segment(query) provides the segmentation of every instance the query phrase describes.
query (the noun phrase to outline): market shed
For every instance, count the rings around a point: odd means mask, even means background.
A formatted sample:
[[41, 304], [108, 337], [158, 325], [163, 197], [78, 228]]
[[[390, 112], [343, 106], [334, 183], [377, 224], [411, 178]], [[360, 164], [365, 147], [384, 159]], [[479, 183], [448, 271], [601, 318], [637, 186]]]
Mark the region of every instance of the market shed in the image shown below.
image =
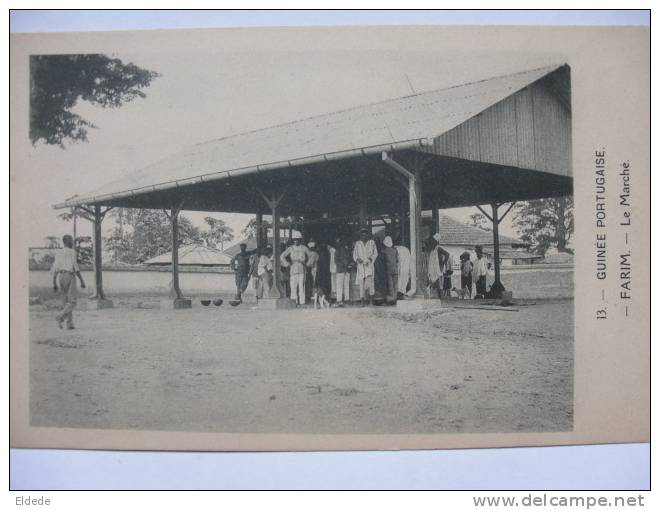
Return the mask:
[[[435, 219], [439, 208], [490, 204], [497, 259], [499, 207], [508, 202], [572, 194], [570, 68], [566, 65], [556, 65], [416, 94], [295, 121], [197, 144], [174, 156], [155, 163], [95, 190], [54, 207], [78, 207], [93, 215], [99, 237], [104, 208], [115, 207], [156, 208], [170, 210], [175, 241], [177, 234], [177, 218], [180, 210], [234, 212], [272, 215], [275, 240], [279, 239], [279, 218], [284, 215], [302, 217], [305, 223], [341, 219], [365, 225], [370, 218], [382, 216], [398, 217], [401, 233], [411, 247], [413, 280], [420, 277], [415, 268], [421, 267], [421, 210], [433, 210]], [[176, 249], [172, 256], [176, 289]], [[275, 255], [275, 272], [279, 274], [279, 256]], [[100, 274], [100, 240], [96, 259]], [[279, 251], [279, 242], [274, 241], [274, 250]]]

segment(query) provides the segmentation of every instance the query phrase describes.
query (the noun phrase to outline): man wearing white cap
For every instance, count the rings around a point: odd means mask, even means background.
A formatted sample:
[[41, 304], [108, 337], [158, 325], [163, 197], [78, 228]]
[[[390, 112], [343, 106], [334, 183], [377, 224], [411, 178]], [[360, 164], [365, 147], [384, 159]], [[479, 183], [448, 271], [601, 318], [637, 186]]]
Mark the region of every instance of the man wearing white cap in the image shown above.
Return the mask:
[[370, 239], [366, 228], [360, 229], [360, 238], [355, 244], [353, 252], [353, 258], [356, 263], [357, 271], [356, 278], [358, 283], [360, 299], [364, 305], [366, 300], [365, 289], [366, 288], [371, 300], [375, 291], [373, 278], [374, 272], [374, 263], [378, 255], [377, 249], [374, 240]]
[[297, 301], [298, 306], [306, 303], [305, 292], [305, 274], [307, 266], [307, 261], [309, 260], [311, 253], [307, 247], [301, 244], [302, 237], [299, 232], [294, 231], [292, 237], [294, 244], [290, 246], [281, 254], [280, 259], [283, 266], [290, 266], [290, 298]]

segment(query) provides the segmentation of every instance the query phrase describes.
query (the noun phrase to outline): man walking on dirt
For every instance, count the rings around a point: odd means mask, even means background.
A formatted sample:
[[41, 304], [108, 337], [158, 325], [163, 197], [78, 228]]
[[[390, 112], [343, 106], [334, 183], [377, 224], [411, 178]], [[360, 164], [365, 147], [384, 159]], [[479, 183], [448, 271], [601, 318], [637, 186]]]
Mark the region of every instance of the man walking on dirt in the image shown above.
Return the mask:
[[240, 252], [231, 260], [231, 266], [235, 272], [236, 294], [235, 301], [242, 302], [242, 295], [245, 291], [248, 285], [250, 274], [250, 256], [246, 251], [247, 245], [244, 243], [240, 243]]
[[62, 323], [66, 321], [67, 329], [71, 330], [74, 329], [72, 312], [77, 300], [76, 275], [80, 281], [81, 288], [85, 288], [85, 284], [79, 269], [76, 252], [73, 248], [73, 238], [69, 235], [64, 235], [62, 239], [64, 247], [56, 252], [55, 259], [51, 268], [51, 273], [53, 281], [53, 289], [56, 294], [58, 291], [58, 278], [59, 280], [59, 290], [61, 291], [64, 306], [62, 312], [55, 317], [59, 328], [63, 327]]

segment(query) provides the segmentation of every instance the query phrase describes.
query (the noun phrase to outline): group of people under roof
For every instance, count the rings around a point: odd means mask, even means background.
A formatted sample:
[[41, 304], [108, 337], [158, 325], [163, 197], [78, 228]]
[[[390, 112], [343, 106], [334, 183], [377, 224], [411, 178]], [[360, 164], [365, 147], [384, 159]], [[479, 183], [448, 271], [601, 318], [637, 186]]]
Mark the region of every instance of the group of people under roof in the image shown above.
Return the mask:
[[[338, 308], [350, 303], [357, 303], [361, 305], [394, 305], [397, 301], [416, 294], [418, 283], [411, 278], [411, 251], [398, 240], [394, 243], [391, 236], [373, 235], [370, 229], [361, 228], [357, 239], [353, 240], [348, 236], [337, 235], [332, 243], [309, 239], [305, 244], [301, 233], [294, 230], [288, 242], [282, 246], [280, 257], [280, 277], [279, 288], [300, 307], [312, 302], [316, 305], [320, 297]], [[484, 254], [482, 246], [475, 246], [474, 256], [466, 251], [460, 255], [460, 290], [453, 286], [454, 257], [440, 245], [440, 235], [436, 233], [424, 241], [421, 273], [424, 293], [427, 297], [450, 297], [454, 291], [460, 297], [486, 297], [486, 277], [491, 266]], [[236, 289], [235, 302], [240, 303], [252, 279], [257, 300], [269, 296], [274, 283], [274, 264], [273, 251], [270, 245], [248, 252], [246, 243], [241, 243], [239, 252], [230, 263], [235, 273]], [[473, 284], [477, 290], [473, 294]]]
[[[322, 296], [339, 308], [356, 300], [363, 306], [367, 304], [391, 305], [416, 293], [416, 283], [410, 276], [411, 253], [407, 247], [398, 242], [394, 244], [390, 236], [373, 236], [369, 229], [363, 228], [359, 230], [359, 238], [353, 242], [347, 237], [337, 236], [332, 244], [310, 240], [304, 245], [301, 233], [295, 231], [280, 256], [281, 270], [280, 288], [299, 306], [306, 305], [312, 296]], [[71, 235], [62, 237], [64, 248], [57, 251], [51, 269], [53, 291], [62, 293], [63, 309], [55, 318], [59, 328], [74, 329], [73, 312], [77, 300], [76, 277], [80, 282], [81, 287], [85, 289]], [[234, 270], [237, 290], [235, 301], [241, 302], [250, 280], [254, 282], [257, 299], [268, 296], [273, 285], [273, 252], [270, 246], [248, 253], [246, 244], [242, 243], [238, 254], [230, 262]], [[447, 297], [457, 290], [452, 284], [454, 264], [452, 255], [440, 245], [440, 235], [436, 233], [424, 242], [421, 273], [425, 294], [435, 293], [439, 297]], [[486, 279], [490, 266], [481, 246], [476, 246], [474, 260], [467, 251], [460, 255], [460, 278], [461, 292], [471, 297], [473, 284], [477, 287], [475, 297], [487, 297]]]

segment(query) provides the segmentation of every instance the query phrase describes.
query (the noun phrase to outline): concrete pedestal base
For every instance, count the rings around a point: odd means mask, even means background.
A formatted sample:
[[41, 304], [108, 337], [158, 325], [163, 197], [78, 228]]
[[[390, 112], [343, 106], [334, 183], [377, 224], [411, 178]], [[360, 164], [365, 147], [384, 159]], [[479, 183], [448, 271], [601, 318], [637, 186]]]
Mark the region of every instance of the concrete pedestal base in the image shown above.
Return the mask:
[[513, 296], [512, 291], [503, 291], [502, 294], [501, 298], [501, 302], [500, 304], [505, 306], [513, 304]]
[[115, 307], [112, 300], [105, 298], [101, 299], [79, 300], [79, 308], [82, 310], [93, 310], [110, 309]]
[[165, 299], [160, 301], [160, 309], [188, 309], [192, 308], [192, 300], [187, 298], [178, 298], [174, 299]]
[[278, 298], [263, 298], [258, 301], [258, 308], [267, 310], [284, 309], [288, 309], [295, 308], [295, 302], [288, 298], [284, 297]]

